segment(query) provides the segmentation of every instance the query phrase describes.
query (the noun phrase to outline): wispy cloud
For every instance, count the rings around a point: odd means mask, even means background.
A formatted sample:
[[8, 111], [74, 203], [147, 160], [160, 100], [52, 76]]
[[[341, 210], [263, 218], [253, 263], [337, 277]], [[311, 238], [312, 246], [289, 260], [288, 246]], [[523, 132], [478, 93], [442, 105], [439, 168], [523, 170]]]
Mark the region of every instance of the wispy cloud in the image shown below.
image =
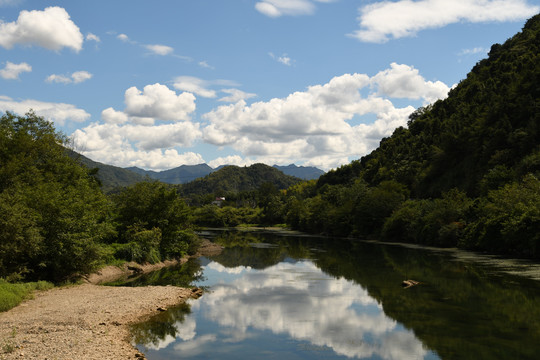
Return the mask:
[[199, 61], [198, 65], [203, 68], [211, 69], [215, 69], [215, 68], [207, 63], [207, 61]]
[[172, 47], [164, 45], [156, 44], [152, 45], [143, 45], [146, 49], [151, 51], [152, 53], [163, 56], [172, 54], [175, 51]]
[[86, 36], [86, 40], [89, 41], [94, 41], [98, 43], [101, 42], [101, 39], [96, 35], [92, 33], [88, 33]]
[[[132, 39], [125, 33], [121, 33], [117, 35], [113, 32], [110, 32], [111, 35], [116, 35], [116, 38], [126, 43], [133, 45], [139, 46], [149, 51], [151, 54], [163, 56], [172, 56], [187, 62], [192, 62], [193, 58], [183, 55], [175, 54], [173, 47], [167, 45], [159, 44], [142, 44], [137, 41]], [[204, 67], [205, 63], [208, 67], [211, 67], [204, 62], [200, 62], [199, 65]]]
[[383, 43], [393, 39], [415, 36], [418, 32], [423, 30], [443, 27], [453, 23], [462, 22], [478, 23], [483, 22], [502, 22], [522, 20], [534, 15], [540, 11], [540, 6], [532, 5], [526, 0], [455, 0], [451, 1], [439, 0], [401, 0], [397, 1], [385, 1], [377, 2], [361, 7], [359, 19], [360, 29], [349, 35], [365, 42]]
[[0, 70], [0, 78], [12, 80], [19, 79], [19, 75], [24, 72], [30, 72], [32, 71], [32, 67], [28, 64], [24, 62], [18, 64], [12, 63], [8, 61], [6, 64], [5, 68]]
[[0, 7], [9, 6], [13, 6], [18, 4], [22, 2], [22, 0], [0, 0]]
[[237, 89], [233, 89], [229, 87], [237, 87], [240, 85], [234, 81], [219, 79], [221, 80], [205, 80], [197, 77], [189, 76], [178, 76], [173, 81], [173, 85], [175, 89], [192, 93], [205, 98], [217, 98], [217, 91], [212, 88], [219, 87], [228, 87], [228, 88], [219, 90], [230, 95], [230, 96], [219, 99], [219, 101], [229, 102], [234, 102], [255, 96], [255, 94], [249, 94]]
[[292, 66], [293, 62], [294, 62], [287, 54], [283, 54], [280, 56], [275, 55], [275, 54], [271, 52], [270, 51], [269, 56], [278, 62], [284, 65], [288, 66]]
[[227, 102], [234, 103], [251, 98], [256, 96], [256, 94], [252, 93], [247, 93], [238, 89], [237, 89], [231, 88], [233, 89], [222, 89], [221, 92], [228, 94], [230, 95], [223, 97], [218, 100], [221, 102]]
[[47, 77], [45, 81], [51, 83], [58, 83], [69, 84], [73, 83], [76, 84], [81, 83], [90, 79], [94, 76], [92, 74], [86, 71], [78, 71], [68, 75], [63, 75], [53, 74]]
[[468, 49], [462, 49], [458, 54], [459, 56], [463, 56], [479, 54], [488, 54], [486, 53], [490, 50], [489, 49], [481, 47], [474, 47], [476, 48]]
[[210, 82], [196, 77], [188, 76], [182, 76], [175, 78], [173, 85], [175, 89], [192, 93], [205, 98], [213, 98], [217, 97], [216, 91], [209, 89]]
[[333, 2], [336, 0], [266, 0], [255, 3], [255, 9], [266, 16], [274, 18], [287, 15], [293, 16], [304, 15], [310, 15], [314, 13], [316, 8], [314, 2], [325, 3]]

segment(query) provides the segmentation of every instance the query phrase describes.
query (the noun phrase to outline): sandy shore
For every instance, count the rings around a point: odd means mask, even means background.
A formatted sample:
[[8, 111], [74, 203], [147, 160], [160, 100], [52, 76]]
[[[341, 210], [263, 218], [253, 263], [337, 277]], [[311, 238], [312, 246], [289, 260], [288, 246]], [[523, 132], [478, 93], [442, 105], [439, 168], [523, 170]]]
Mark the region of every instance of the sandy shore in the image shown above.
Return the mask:
[[[59, 288], [36, 293], [34, 299], [26, 301], [14, 309], [0, 314], [0, 359], [40, 359], [44, 360], [83, 359], [130, 359], [145, 358], [129, 341], [129, 324], [136, 323], [160, 312], [164, 308], [179, 304], [193, 295], [193, 290], [169, 286], [154, 286], [134, 288], [124, 287], [107, 287], [86, 283], [81, 285]], [[124, 273], [109, 267], [102, 270], [101, 274], [90, 277], [93, 283], [98, 283], [105, 279], [111, 280], [111, 271], [122, 277]], [[214, 246], [206, 244], [202, 250], [205, 255], [220, 250]]]

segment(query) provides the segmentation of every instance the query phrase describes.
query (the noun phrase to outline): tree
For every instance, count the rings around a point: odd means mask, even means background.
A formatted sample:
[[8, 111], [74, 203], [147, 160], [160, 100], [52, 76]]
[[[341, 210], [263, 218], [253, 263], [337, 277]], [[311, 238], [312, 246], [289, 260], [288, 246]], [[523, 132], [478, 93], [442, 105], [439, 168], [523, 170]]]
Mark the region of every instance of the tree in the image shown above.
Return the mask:
[[162, 237], [159, 241], [159, 250], [162, 259], [168, 257], [178, 257], [194, 250], [195, 242], [193, 234], [189, 229], [190, 215], [189, 207], [178, 196], [175, 189], [157, 181], [144, 181], [127, 188], [113, 197], [117, 213], [118, 229], [124, 242], [128, 242], [127, 235], [135, 236], [133, 228], [135, 226], [142, 231], [159, 229]]
[[66, 155], [67, 138], [62, 133], [57, 133], [51, 123], [31, 112], [21, 117], [8, 112], [0, 118], [0, 222], [0, 276], [7, 276], [31, 279], [63, 280], [76, 273], [87, 273], [95, 269], [103, 259], [103, 241], [115, 234], [110, 220], [110, 204], [99, 188], [95, 179], [88, 170]]
[[477, 218], [467, 229], [467, 233], [462, 245], [466, 247], [485, 249], [498, 252], [506, 252], [516, 255], [532, 257], [540, 257], [540, 207], [540, 180], [530, 173], [524, 177], [522, 181], [510, 183], [499, 189], [491, 191], [486, 199], [480, 203], [476, 211]]

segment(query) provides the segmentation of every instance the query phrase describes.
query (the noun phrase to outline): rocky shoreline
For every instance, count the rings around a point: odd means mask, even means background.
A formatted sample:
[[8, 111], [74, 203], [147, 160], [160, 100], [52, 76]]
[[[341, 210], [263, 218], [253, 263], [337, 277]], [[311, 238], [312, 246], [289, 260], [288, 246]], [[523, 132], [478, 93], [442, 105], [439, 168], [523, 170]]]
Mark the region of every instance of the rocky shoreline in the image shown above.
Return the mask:
[[[119, 269], [108, 267], [88, 277], [84, 284], [58, 288], [36, 293], [34, 299], [26, 301], [15, 308], [0, 314], [0, 360], [23, 359], [59, 360], [90, 359], [145, 359], [143, 355], [130, 343], [129, 325], [142, 321], [158, 313], [164, 309], [181, 303], [192, 297], [197, 297], [201, 295], [199, 291], [171, 286], [125, 287], [110, 287], [95, 285], [103, 282], [112, 281], [132, 272], [146, 272], [173, 265], [188, 259], [178, 261], [166, 262], [155, 265], [145, 265], [136, 267], [132, 264]], [[220, 247], [205, 241], [198, 255], [211, 255], [220, 251]]]

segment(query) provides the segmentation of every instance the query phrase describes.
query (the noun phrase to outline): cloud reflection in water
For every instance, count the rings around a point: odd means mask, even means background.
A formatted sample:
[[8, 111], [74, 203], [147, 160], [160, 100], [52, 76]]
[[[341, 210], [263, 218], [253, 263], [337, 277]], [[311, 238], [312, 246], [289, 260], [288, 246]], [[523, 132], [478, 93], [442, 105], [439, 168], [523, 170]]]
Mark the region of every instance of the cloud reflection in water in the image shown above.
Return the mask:
[[[257, 332], [270, 332], [277, 336], [286, 336], [299, 342], [309, 342], [310, 346], [332, 349], [335, 354], [353, 358], [411, 359], [423, 359], [428, 353], [413, 333], [385, 315], [380, 305], [359, 285], [342, 278], [336, 279], [325, 274], [310, 261], [302, 261], [294, 263], [281, 263], [263, 270], [256, 270], [248, 267], [226, 268], [214, 261], [206, 266], [205, 277], [217, 280], [208, 292], [200, 299], [192, 303], [192, 311], [207, 321], [220, 325], [213, 328], [212, 333], [198, 329], [192, 316], [186, 317], [185, 323], [177, 324], [179, 341], [173, 347], [184, 356], [196, 355], [209, 346], [226, 351], [226, 347], [260, 336]], [[219, 281], [222, 274], [227, 274], [227, 282]]]

